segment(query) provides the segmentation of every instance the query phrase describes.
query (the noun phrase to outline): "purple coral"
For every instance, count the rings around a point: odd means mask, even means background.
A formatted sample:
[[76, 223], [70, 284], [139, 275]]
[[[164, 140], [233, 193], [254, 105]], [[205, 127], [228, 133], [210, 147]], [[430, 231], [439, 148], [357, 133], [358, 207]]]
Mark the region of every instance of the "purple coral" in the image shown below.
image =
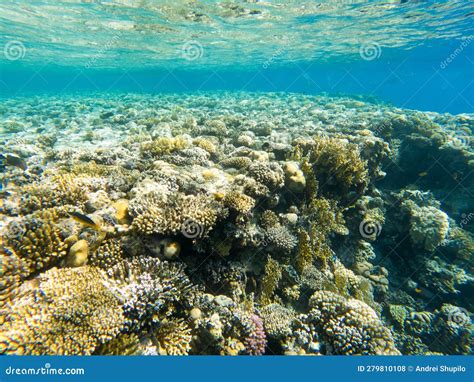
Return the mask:
[[260, 355], [264, 354], [267, 342], [262, 320], [259, 316], [255, 314], [250, 315], [251, 328], [249, 331], [249, 335], [245, 338], [244, 342], [247, 352], [251, 355]]

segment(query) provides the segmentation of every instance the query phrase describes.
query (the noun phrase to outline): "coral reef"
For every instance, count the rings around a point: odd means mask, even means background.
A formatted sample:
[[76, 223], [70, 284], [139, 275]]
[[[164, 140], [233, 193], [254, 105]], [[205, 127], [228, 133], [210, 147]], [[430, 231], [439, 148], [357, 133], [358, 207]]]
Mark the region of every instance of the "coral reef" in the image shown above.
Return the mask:
[[470, 114], [456, 115], [417, 112], [352, 98], [282, 93], [221, 93], [191, 94], [110, 94], [103, 98], [76, 95], [69, 97], [43, 97], [5, 100], [0, 117], [0, 134], [6, 155], [2, 162], [0, 218], [0, 354], [192, 355], [197, 354], [235, 355], [416, 354], [469, 354], [473, 301], [474, 202], [472, 198], [474, 153], [471, 140], [474, 118]]

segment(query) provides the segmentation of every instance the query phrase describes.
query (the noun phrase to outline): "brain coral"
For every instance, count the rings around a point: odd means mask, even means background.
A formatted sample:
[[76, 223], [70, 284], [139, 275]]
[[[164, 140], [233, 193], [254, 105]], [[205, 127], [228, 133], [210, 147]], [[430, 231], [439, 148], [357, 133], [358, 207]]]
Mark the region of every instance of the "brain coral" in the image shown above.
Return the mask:
[[326, 291], [318, 291], [310, 298], [309, 305], [312, 309], [310, 312], [310, 318], [315, 323], [328, 346], [329, 352], [333, 354], [354, 355], [365, 355], [369, 354], [386, 355], [396, 355], [401, 354], [395, 347], [390, 330], [383, 326], [375, 311], [363, 302], [352, 298], [347, 299], [340, 295]]
[[76, 268], [51, 269], [32, 280], [23, 284], [22, 290], [10, 305], [8, 310], [3, 310], [1, 315], [5, 317], [0, 338], [0, 354], [22, 354], [41, 355], [45, 354], [60, 355], [69, 355], [74, 354], [84, 355], [91, 354], [97, 346], [115, 337], [121, 329], [124, 319], [119, 299], [111, 291], [111, 282], [102, 271], [97, 268], [85, 266]]

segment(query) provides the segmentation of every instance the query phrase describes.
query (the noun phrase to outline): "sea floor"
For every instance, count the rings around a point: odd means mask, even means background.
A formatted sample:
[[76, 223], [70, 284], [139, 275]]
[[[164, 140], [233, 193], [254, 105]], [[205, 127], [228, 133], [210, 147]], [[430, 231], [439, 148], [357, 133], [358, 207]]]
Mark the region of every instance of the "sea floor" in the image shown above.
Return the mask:
[[2, 275], [0, 290], [1, 315], [0, 354], [251, 354], [470, 354], [471, 318], [473, 310], [474, 186], [474, 114], [453, 115], [402, 109], [361, 98], [314, 96], [283, 93], [215, 93], [181, 94], [104, 94], [18, 97], [0, 100], [0, 138], [3, 148], [0, 228]]

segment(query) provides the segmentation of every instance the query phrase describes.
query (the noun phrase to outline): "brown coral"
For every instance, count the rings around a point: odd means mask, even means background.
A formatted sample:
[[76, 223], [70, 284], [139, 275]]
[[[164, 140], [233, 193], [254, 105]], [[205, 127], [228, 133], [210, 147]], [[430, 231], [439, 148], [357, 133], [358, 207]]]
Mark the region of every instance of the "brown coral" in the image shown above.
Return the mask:
[[85, 266], [77, 268], [51, 269], [30, 282], [26, 283], [18, 297], [14, 299], [5, 317], [5, 321], [0, 339], [0, 353], [11, 354], [52, 355], [91, 354], [97, 346], [110, 340], [120, 332], [124, 319], [119, 299], [111, 291], [111, 281], [97, 268]]
[[381, 321], [374, 310], [363, 302], [352, 298], [347, 299], [338, 294], [326, 291], [318, 291], [310, 298], [309, 305], [312, 309], [310, 312], [310, 318], [318, 327], [322, 337], [328, 345], [328, 349], [331, 354], [360, 355], [368, 354], [387, 355], [397, 355], [401, 353], [396, 349], [390, 330], [383, 326]]
[[67, 246], [62, 237], [58, 222], [62, 213], [59, 209], [46, 209], [24, 217], [19, 223], [21, 230], [15, 229], [15, 232], [7, 233], [7, 242], [16, 252], [19, 257], [23, 259], [30, 274], [47, 268], [53, 265], [67, 254]]
[[196, 196], [177, 193], [172, 195], [165, 201], [158, 201], [154, 204], [149, 206], [145, 212], [134, 219], [132, 226], [140, 232], [146, 234], [160, 233], [161, 234], [172, 234], [181, 233], [185, 236], [191, 238], [204, 237], [212, 230], [218, 219], [224, 215], [225, 211], [219, 201], [202, 194]]

